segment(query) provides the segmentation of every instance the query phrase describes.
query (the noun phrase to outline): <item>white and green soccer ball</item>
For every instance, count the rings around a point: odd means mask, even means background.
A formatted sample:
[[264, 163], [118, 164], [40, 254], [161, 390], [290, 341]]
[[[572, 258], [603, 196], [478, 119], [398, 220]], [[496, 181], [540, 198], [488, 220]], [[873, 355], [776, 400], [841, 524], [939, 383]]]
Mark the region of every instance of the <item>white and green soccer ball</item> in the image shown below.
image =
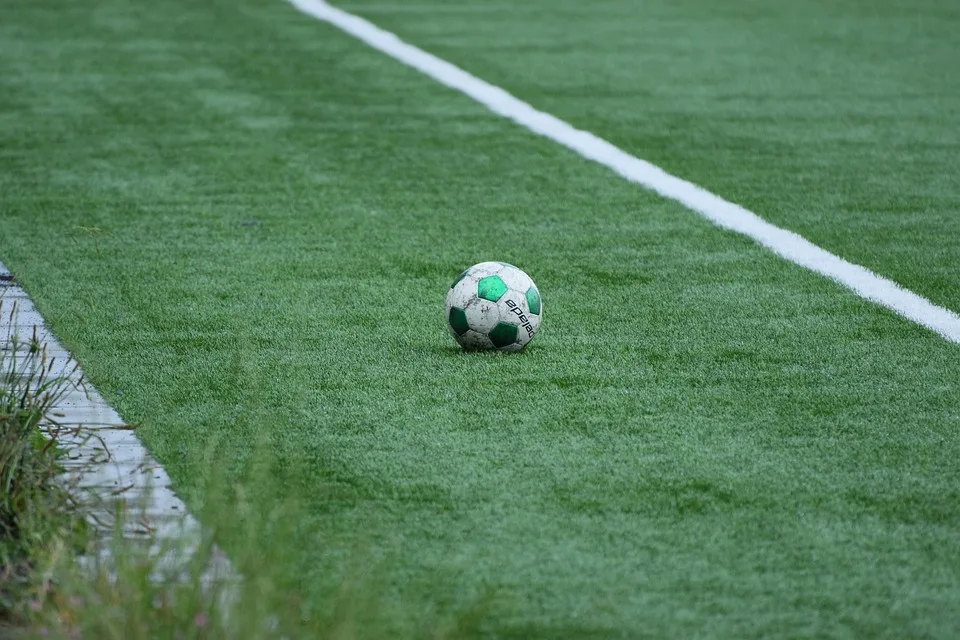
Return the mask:
[[530, 277], [516, 266], [500, 262], [482, 262], [467, 269], [454, 281], [446, 297], [446, 312], [449, 328], [454, 338], [466, 350], [487, 350], [520, 351], [535, 337], [541, 324], [543, 308], [540, 293]]

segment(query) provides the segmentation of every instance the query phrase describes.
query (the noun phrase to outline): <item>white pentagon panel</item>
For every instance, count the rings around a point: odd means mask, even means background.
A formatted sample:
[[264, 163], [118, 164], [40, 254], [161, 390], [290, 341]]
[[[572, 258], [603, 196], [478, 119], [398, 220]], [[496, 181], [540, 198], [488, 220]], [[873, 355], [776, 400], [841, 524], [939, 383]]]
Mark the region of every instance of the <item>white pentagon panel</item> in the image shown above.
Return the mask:
[[451, 307], [454, 306], [464, 309], [472, 302], [477, 299], [477, 280], [468, 275], [459, 282], [451, 289], [448, 292], [446, 300], [446, 309], [448, 314]]
[[472, 330], [468, 330], [464, 335], [457, 338], [458, 342], [466, 349], [471, 350], [488, 350], [494, 348], [492, 343], [487, 336]]
[[482, 262], [471, 267], [468, 272], [468, 275], [478, 280], [483, 277], [499, 274], [504, 269], [503, 265], [497, 262]]
[[507, 266], [498, 274], [507, 286], [517, 292], [524, 293], [533, 285], [532, 279], [525, 273], [521, 270], [515, 267]]
[[488, 332], [501, 321], [501, 314], [498, 304], [477, 297], [466, 309], [466, 315], [470, 329], [484, 334]]

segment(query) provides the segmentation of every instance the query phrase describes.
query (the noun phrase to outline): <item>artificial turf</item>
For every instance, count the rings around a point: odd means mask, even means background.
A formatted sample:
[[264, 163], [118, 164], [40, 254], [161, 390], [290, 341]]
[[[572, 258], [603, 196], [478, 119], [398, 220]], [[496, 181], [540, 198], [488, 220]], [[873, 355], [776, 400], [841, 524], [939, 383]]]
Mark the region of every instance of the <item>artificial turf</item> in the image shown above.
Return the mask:
[[956, 60], [960, 45], [960, 3], [941, 0], [759, 2], [747, 0], [719, 3], [708, 0], [618, 0], [527, 2], [506, 11], [502, 4], [459, 0], [425, 0], [414, 5], [367, 0], [350, 0], [345, 6], [381, 26], [564, 119], [807, 237], [814, 243], [879, 272], [949, 308], [960, 308], [960, 84]]
[[[263, 535], [262, 545], [287, 547], [289, 584], [316, 606], [362, 562], [373, 564], [393, 634], [416, 635], [423, 619], [487, 601], [483, 633], [503, 637], [955, 637], [960, 627], [960, 349], [938, 337], [507, 122], [277, 0], [229, 2], [18, 1], [0, 26], [0, 253], [103, 394], [133, 423], [194, 508], [202, 506], [211, 469], [231, 481], [246, 478], [254, 457], [266, 456], [273, 482], [251, 487], [255, 523], [281, 498], [299, 501], [298, 528], [282, 540]], [[908, 206], [925, 173], [898, 170], [896, 147], [879, 135], [894, 124], [863, 107], [875, 137], [848, 146], [848, 120], [818, 118], [818, 109], [855, 108], [843, 78], [804, 85], [806, 27], [836, 18], [828, 4], [808, 5], [807, 23], [778, 2], [788, 28], [750, 31], [765, 39], [733, 62], [764, 65], [759, 84], [704, 54], [703, 15], [720, 50], [743, 41], [743, 22], [706, 4], [604, 2], [592, 11], [576, 7], [489, 11], [479, 3], [355, 7], [474, 73], [760, 213], [957, 309], [957, 187], [947, 179], [923, 192], [924, 209]], [[486, 259], [509, 261], [529, 271], [544, 295], [545, 325], [531, 348], [517, 356], [460, 353], [445, 331], [442, 305], [447, 286], [466, 265]], [[912, 149], [943, 175], [951, 171], [949, 109], [925, 121], [918, 97], [898, 117], [919, 136]], [[874, 40], [853, 38], [833, 48], [834, 70], [880, 95], [891, 78], [927, 82], [891, 62], [877, 77], [859, 75], [856, 56], [870, 56]], [[854, 14], [848, 19], [886, 42], [885, 25]], [[653, 75], [629, 66], [630, 51], [651, 56]], [[928, 43], [938, 53], [956, 37], [935, 27]], [[947, 5], [929, 3], [930, 21], [953, 16]], [[830, 205], [840, 196], [863, 204], [854, 212]], [[229, 552], [233, 522], [218, 522]], [[652, 38], [630, 37], [629, 24]]]

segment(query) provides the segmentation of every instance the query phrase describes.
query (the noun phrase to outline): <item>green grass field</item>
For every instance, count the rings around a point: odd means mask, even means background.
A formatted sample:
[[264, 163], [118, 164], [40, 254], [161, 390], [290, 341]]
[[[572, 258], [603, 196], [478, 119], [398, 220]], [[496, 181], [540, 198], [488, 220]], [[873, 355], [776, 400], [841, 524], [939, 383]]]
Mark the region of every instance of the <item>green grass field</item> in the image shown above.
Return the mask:
[[[0, 253], [99, 390], [138, 430], [192, 508], [201, 511], [209, 483], [250, 479], [257, 460], [266, 460], [273, 482], [251, 485], [251, 521], [217, 521], [229, 554], [233, 533], [267, 519], [278, 502], [296, 501], [298, 526], [281, 540], [263, 530], [263, 548], [282, 548], [289, 590], [315, 608], [359, 572], [370, 575], [392, 636], [417, 636], [423, 620], [484, 607], [483, 636], [508, 638], [819, 637], [956, 638], [960, 633], [960, 346], [953, 344], [513, 124], [281, 1], [3, 0], [0, 40]], [[659, 0], [496, 4], [477, 1], [354, 2], [342, 6], [515, 95], [948, 307], [960, 310], [960, 5], [944, 0], [849, 2]], [[460, 270], [481, 260], [508, 260], [532, 274], [545, 298], [543, 334], [520, 355], [462, 354], [446, 332], [442, 299]]]

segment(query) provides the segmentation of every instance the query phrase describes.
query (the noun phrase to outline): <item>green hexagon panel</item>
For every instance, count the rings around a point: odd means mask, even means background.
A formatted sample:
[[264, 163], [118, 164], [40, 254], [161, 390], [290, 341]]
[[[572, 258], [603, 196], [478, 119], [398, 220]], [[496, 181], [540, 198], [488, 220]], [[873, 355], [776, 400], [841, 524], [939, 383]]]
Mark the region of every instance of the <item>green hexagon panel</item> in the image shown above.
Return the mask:
[[517, 326], [501, 322], [496, 325], [487, 335], [496, 348], [502, 348], [511, 345], [517, 341], [518, 333], [518, 328]]
[[464, 310], [453, 306], [450, 310], [448, 319], [450, 326], [457, 335], [461, 336], [469, 330], [469, 326], [466, 315]]
[[539, 316], [541, 312], [541, 300], [539, 292], [536, 287], [532, 286], [526, 291], [526, 298], [528, 303], [528, 307], [531, 313]]
[[502, 279], [497, 275], [481, 278], [478, 283], [478, 296], [492, 302], [497, 302], [507, 292], [508, 288]]

